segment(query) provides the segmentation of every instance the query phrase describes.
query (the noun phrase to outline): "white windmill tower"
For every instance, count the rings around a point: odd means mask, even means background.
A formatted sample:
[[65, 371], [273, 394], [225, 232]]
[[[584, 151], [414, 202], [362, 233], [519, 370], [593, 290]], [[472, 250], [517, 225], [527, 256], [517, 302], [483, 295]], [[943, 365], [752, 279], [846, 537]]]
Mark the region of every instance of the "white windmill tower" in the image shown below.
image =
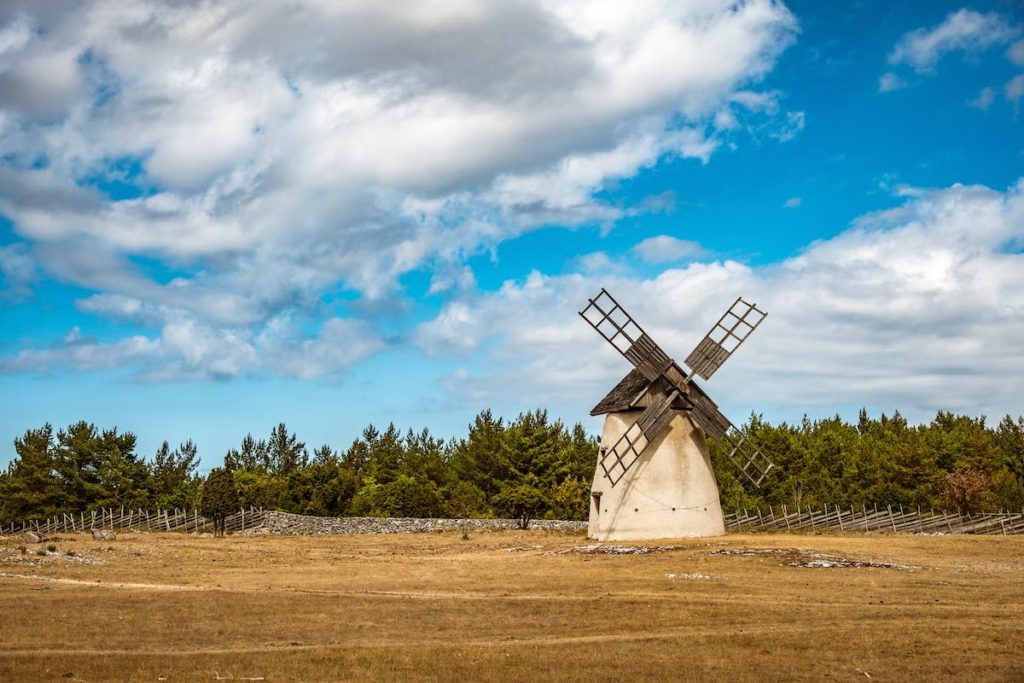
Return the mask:
[[739, 297], [684, 361], [692, 372], [686, 372], [660, 348], [604, 288], [579, 314], [635, 367], [591, 410], [592, 415], [607, 414], [592, 489], [588, 536], [597, 540], [630, 540], [721, 535], [725, 530], [717, 484], [710, 462], [706, 437], [727, 441], [730, 447], [729, 458], [755, 486], [760, 486], [773, 464], [731, 423], [693, 379], [694, 374], [708, 380], [768, 315]]

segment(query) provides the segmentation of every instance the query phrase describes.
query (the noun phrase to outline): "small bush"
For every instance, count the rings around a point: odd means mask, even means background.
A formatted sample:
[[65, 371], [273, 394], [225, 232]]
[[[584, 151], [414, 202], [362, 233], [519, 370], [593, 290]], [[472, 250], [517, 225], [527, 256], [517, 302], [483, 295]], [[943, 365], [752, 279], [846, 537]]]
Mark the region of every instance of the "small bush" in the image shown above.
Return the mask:
[[18, 547], [19, 552], [23, 555], [27, 554], [27, 547], [23, 545]]
[[47, 550], [51, 552], [55, 552], [57, 551], [57, 547], [56, 545], [51, 543], [47, 545]]
[[40, 556], [44, 556], [47, 554], [46, 550], [42, 548], [38, 548], [36, 551], [36, 555]]

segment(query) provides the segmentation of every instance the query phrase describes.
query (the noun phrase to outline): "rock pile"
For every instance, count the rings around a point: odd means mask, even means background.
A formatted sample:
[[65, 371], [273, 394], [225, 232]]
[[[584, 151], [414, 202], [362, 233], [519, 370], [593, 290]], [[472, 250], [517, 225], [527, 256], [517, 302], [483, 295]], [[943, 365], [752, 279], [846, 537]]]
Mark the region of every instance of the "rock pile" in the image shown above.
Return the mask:
[[[435, 532], [448, 531], [488, 531], [517, 528], [516, 520], [500, 519], [399, 518], [347, 517], [338, 518], [307, 516], [275, 511], [263, 512], [263, 521], [259, 526], [241, 532], [246, 535], [314, 535]], [[587, 522], [577, 521], [536, 520], [530, 522], [530, 528], [554, 531], [573, 532], [586, 531]]]

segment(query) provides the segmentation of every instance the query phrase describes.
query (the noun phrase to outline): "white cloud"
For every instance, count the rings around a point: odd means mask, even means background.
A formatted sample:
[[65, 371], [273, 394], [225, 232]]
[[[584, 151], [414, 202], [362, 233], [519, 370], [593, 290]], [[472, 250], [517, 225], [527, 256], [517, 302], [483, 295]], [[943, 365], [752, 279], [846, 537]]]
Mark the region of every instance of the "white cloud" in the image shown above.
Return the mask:
[[262, 364], [276, 374], [306, 379], [327, 375], [352, 366], [384, 348], [385, 343], [366, 321], [336, 318], [330, 318], [323, 322], [317, 334], [311, 337], [302, 337], [294, 324], [288, 319], [278, 319], [271, 322], [256, 339]]
[[996, 12], [982, 13], [964, 8], [948, 15], [940, 25], [930, 28], [919, 28], [904, 35], [889, 55], [889, 62], [893, 64], [908, 64], [920, 73], [931, 72], [943, 55], [953, 51], [975, 52], [1008, 42], [1021, 31]]
[[[0, 211], [31, 246], [47, 275], [94, 291], [78, 305], [83, 312], [131, 318], [161, 331], [146, 338], [181, 361], [162, 364], [191, 374], [204, 365], [218, 377], [262, 366], [257, 338], [276, 318], [314, 313], [324, 291], [355, 290], [371, 301], [397, 295], [401, 275], [420, 268], [432, 273], [435, 294], [472, 286], [461, 267], [463, 259], [541, 224], [610, 223], [644, 209], [610, 205], [599, 198], [602, 188], [672, 156], [708, 162], [721, 143], [714, 121], [725, 108], [761, 108], [760, 115], [772, 120], [777, 93], [760, 94], [753, 89], [796, 35], [796, 20], [782, 4], [768, 0], [707, 0], [697, 3], [634, 2], [627, 8], [597, 1], [571, 3], [549, 0], [497, 3], [451, 1], [422, 6], [373, 3], [272, 2], [168, 3], [151, 0], [82, 0], [54, 6], [39, 2], [0, 8]], [[183, 320], [195, 323], [182, 334], [199, 341], [206, 330], [235, 339], [237, 365], [173, 342]], [[92, 185], [111, 176], [138, 182], [146, 191], [135, 197], [112, 199]], [[132, 262], [139, 256], [162, 263], [181, 275], [161, 283]], [[789, 139], [803, 124], [802, 113], [787, 113], [779, 125], [778, 139]]]
[[602, 274], [619, 273], [627, 271], [626, 265], [613, 259], [605, 252], [598, 251], [582, 255], [575, 259], [571, 265], [581, 272], [596, 275]]
[[645, 239], [634, 246], [631, 250], [646, 262], [656, 264], [674, 262], [687, 257], [693, 257], [702, 255], [706, 252], [697, 242], [679, 239], [668, 235], [659, 235]]
[[782, 142], [786, 142], [795, 138], [798, 133], [804, 129], [805, 125], [805, 113], [801, 111], [791, 111], [786, 114], [785, 122], [779, 126], [777, 130], [770, 135]]
[[737, 294], [752, 298], [769, 311], [769, 319], [712, 383], [711, 392], [738, 421], [749, 408], [819, 414], [838, 405], [891, 411], [896, 408], [916, 418], [929, 418], [938, 408], [996, 415], [1019, 410], [1019, 397], [1024, 389], [1024, 352], [1017, 338], [1024, 318], [1024, 179], [1004, 193], [982, 187], [958, 185], [909, 197], [901, 207], [864, 216], [838, 237], [811, 244], [803, 253], [773, 266], [752, 268], [733, 262], [695, 263], [646, 279], [620, 275], [595, 277], [583, 274], [548, 277], [535, 272], [523, 282], [508, 282], [496, 293], [459, 305], [456, 323], [448, 307], [420, 332], [439, 349], [445, 341], [458, 341], [457, 349], [482, 354], [474, 357], [487, 370], [469, 373], [447, 387], [455, 396], [493, 404], [526, 403], [539, 394], [580, 411], [590, 407], [629, 366], [574, 313], [605, 285], [670, 354], [681, 359]]
[[20, 299], [28, 294], [30, 285], [36, 282], [38, 275], [35, 262], [29, 252], [27, 245], [20, 243], [0, 246], [0, 300], [5, 298]]
[[1024, 67], [1024, 40], [1018, 40], [1009, 47], [1006, 54], [1008, 60], [1018, 66]]
[[885, 72], [879, 79], [879, 84], [878, 88], [879, 92], [890, 92], [904, 88], [907, 85], [905, 81], [896, 74], [892, 72]]
[[[111, 342], [103, 342], [83, 335], [76, 325], [61, 341], [46, 349], [25, 349], [10, 357], [0, 359], [0, 372], [49, 372], [61, 370], [124, 370], [146, 381], [228, 379], [245, 374], [265, 374], [306, 379], [339, 373], [384, 348], [385, 343], [366, 321], [336, 318], [325, 319], [315, 335], [304, 335], [288, 316], [274, 318], [255, 332], [249, 328], [211, 327], [195, 319], [170, 313], [172, 317], [164, 322], [159, 336], [137, 335]], [[103, 301], [112, 307], [123, 306], [134, 314], [133, 306], [128, 301]]]
[[1004, 90], [1004, 94], [1007, 101], [1012, 104], [1015, 108], [1019, 108], [1020, 102], [1024, 94], [1024, 74], [1014, 77], [1006, 83]]
[[783, 208], [795, 208], [799, 207], [802, 203], [802, 197], [792, 197], [784, 201]]
[[991, 106], [994, 101], [995, 95], [993, 88], [989, 87], [984, 87], [975, 99], [968, 101], [968, 106], [978, 109], [982, 111], [987, 111]]

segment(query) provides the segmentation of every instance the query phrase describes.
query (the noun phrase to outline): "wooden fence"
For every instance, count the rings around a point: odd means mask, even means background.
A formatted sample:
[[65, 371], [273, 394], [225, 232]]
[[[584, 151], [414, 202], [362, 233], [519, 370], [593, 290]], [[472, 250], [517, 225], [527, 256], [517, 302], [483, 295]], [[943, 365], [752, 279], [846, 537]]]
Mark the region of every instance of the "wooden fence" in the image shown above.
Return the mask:
[[830, 530], [844, 532], [884, 532], [910, 534], [1024, 534], [1024, 512], [968, 513], [938, 511], [906, 510], [902, 508], [867, 506], [843, 508], [826, 505], [819, 509], [797, 506], [795, 511], [784, 505], [779, 508], [769, 507], [767, 511], [759, 509], [743, 509], [726, 515], [726, 528], [731, 531], [787, 531]]
[[[884, 532], [910, 534], [1024, 534], [1024, 512], [966, 513], [885, 507], [867, 506], [844, 508], [826, 505], [819, 509], [797, 506], [795, 510], [783, 505], [778, 508], [758, 509], [743, 509], [726, 515], [726, 528], [731, 531], [805, 531], [828, 530], [843, 532]], [[83, 532], [94, 529], [181, 532], [213, 532], [213, 523], [194, 510], [159, 510], [155, 511], [103, 509], [86, 514], [60, 514], [47, 519], [18, 522], [8, 525], [0, 524], [0, 534], [14, 534], [31, 530], [46, 533], [69, 532]], [[264, 509], [250, 507], [226, 517], [225, 531], [238, 532], [260, 526], [264, 520]]]
[[[46, 533], [69, 532], [83, 532], [95, 529], [183, 532], [213, 532], [213, 523], [195, 510], [127, 510], [103, 509], [89, 513], [69, 514], [59, 514], [47, 519], [16, 522], [9, 525], [0, 524], [0, 534], [13, 534], [31, 530]], [[233, 532], [242, 531], [262, 524], [265, 511], [261, 509], [250, 507], [228, 516], [225, 520], [225, 530]]]

